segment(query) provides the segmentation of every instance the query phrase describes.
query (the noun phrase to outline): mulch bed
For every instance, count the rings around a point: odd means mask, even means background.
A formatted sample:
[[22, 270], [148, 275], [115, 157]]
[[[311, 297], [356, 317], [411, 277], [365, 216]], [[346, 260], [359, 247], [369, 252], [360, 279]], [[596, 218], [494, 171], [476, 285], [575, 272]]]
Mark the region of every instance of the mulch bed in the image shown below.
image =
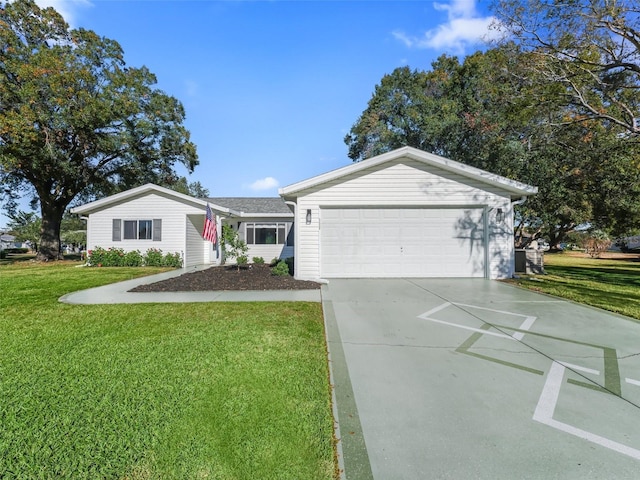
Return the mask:
[[317, 282], [297, 280], [290, 276], [277, 276], [272, 274], [270, 265], [251, 265], [247, 268], [242, 268], [238, 271], [235, 266], [217, 266], [195, 272], [187, 273], [177, 277], [146, 285], [141, 285], [129, 291], [133, 292], [162, 292], [242, 290], [300, 290], [319, 289], [321, 285]]

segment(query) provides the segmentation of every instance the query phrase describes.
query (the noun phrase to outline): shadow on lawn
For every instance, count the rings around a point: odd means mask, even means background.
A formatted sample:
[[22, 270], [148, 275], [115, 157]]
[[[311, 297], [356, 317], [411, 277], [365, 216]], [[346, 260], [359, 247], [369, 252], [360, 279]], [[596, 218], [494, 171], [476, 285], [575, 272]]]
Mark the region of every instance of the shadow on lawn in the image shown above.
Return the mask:
[[573, 280], [592, 281], [610, 285], [629, 286], [640, 286], [640, 265], [635, 265], [625, 268], [617, 268], [608, 266], [587, 268], [583, 267], [565, 266], [548, 266], [544, 268], [548, 274], [553, 274]]
[[[6, 258], [0, 259], [0, 266], [19, 264], [30, 262], [36, 262], [36, 254], [32, 253], [25, 254], [8, 254]], [[64, 261], [81, 261], [82, 259], [80, 254], [64, 254]], [[54, 262], [47, 262], [52, 264], [56, 262]]]

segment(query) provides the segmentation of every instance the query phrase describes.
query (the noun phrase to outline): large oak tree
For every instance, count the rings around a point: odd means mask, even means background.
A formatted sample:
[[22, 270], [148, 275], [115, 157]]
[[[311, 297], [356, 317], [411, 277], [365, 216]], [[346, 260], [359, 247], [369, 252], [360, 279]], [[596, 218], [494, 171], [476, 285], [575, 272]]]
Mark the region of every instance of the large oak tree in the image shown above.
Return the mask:
[[5, 195], [14, 198], [20, 193], [30, 193], [40, 204], [42, 223], [39, 259], [54, 259], [60, 256], [60, 224], [65, 210], [73, 200], [104, 195], [150, 181], [168, 185], [178, 178], [172, 168], [180, 162], [191, 172], [197, 164], [196, 148], [183, 124], [186, 113], [178, 100], [153, 87], [157, 79], [146, 67], [134, 68], [126, 66], [121, 48], [117, 42], [83, 29], [71, 29], [53, 8], [40, 9], [32, 0], [16, 0], [0, 6], [0, 177]]

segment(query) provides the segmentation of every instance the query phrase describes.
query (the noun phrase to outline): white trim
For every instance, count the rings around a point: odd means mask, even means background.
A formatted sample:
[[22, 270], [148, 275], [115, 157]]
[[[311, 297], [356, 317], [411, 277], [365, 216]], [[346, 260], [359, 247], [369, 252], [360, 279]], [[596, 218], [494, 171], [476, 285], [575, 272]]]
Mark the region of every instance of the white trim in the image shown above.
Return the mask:
[[194, 205], [205, 207], [209, 203], [212, 209], [221, 212], [232, 214], [237, 213], [227, 208], [212, 204], [206, 200], [196, 198], [150, 183], [144, 185], [112, 195], [108, 197], [76, 207], [71, 209], [71, 213], [79, 213], [77, 214], [91, 213], [97, 210], [103, 209], [114, 203], [121, 202], [133, 197], [150, 193], [158, 193], [168, 197], [172, 197], [177, 200]]
[[409, 158], [430, 165], [493, 185], [497, 186], [518, 196], [536, 195], [538, 188], [452, 160], [411, 147], [403, 147], [393, 151], [336, 169], [326, 173], [280, 188], [279, 193], [282, 197], [293, 196], [299, 192], [365, 169], [379, 165], [383, 163], [403, 158]]
[[290, 219], [294, 217], [294, 213], [251, 213], [240, 211], [235, 214], [240, 218], [286, 218]]

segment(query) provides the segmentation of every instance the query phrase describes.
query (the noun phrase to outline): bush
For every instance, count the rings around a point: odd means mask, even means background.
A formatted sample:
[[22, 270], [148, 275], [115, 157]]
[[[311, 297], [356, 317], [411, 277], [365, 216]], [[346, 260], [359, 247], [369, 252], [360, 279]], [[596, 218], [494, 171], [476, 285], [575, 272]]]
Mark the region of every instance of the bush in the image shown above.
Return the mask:
[[252, 260], [253, 263], [257, 265], [261, 265], [265, 264], [265, 261], [263, 257], [253, 257]]
[[102, 266], [105, 262], [107, 251], [101, 247], [97, 247], [93, 250], [87, 250], [87, 264], [93, 266]]
[[166, 253], [163, 259], [163, 265], [169, 267], [177, 268], [181, 268], [183, 265], [182, 257], [178, 252], [172, 254], [170, 253]]
[[105, 249], [101, 247], [96, 247], [95, 249], [87, 251], [87, 264], [91, 266], [105, 267], [124, 266], [136, 267], [141, 266], [163, 266], [177, 268], [181, 268], [183, 263], [181, 253], [168, 253], [163, 255], [162, 250], [153, 248], [149, 249], [144, 255], [138, 250], [136, 250], [125, 253], [123, 249], [113, 248]]
[[124, 255], [123, 262], [123, 266], [140, 266], [144, 265], [144, 260], [142, 255], [139, 250], [136, 250], [128, 252]]
[[0, 259], [4, 259], [7, 257], [7, 253], [6, 250], [2, 249], [1, 251], [0, 249]]
[[278, 276], [289, 276], [289, 268], [286, 262], [284, 261], [279, 261], [276, 266], [271, 269], [272, 274]]
[[29, 252], [28, 248], [21, 247], [19, 248], [13, 247], [11, 248], [7, 248], [3, 250], [6, 254], [25, 254]]
[[153, 248], [147, 250], [145, 257], [145, 266], [163, 266], [163, 257], [162, 250]]
[[274, 257], [269, 264], [272, 267], [274, 267], [279, 263], [280, 259], [278, 257]]

